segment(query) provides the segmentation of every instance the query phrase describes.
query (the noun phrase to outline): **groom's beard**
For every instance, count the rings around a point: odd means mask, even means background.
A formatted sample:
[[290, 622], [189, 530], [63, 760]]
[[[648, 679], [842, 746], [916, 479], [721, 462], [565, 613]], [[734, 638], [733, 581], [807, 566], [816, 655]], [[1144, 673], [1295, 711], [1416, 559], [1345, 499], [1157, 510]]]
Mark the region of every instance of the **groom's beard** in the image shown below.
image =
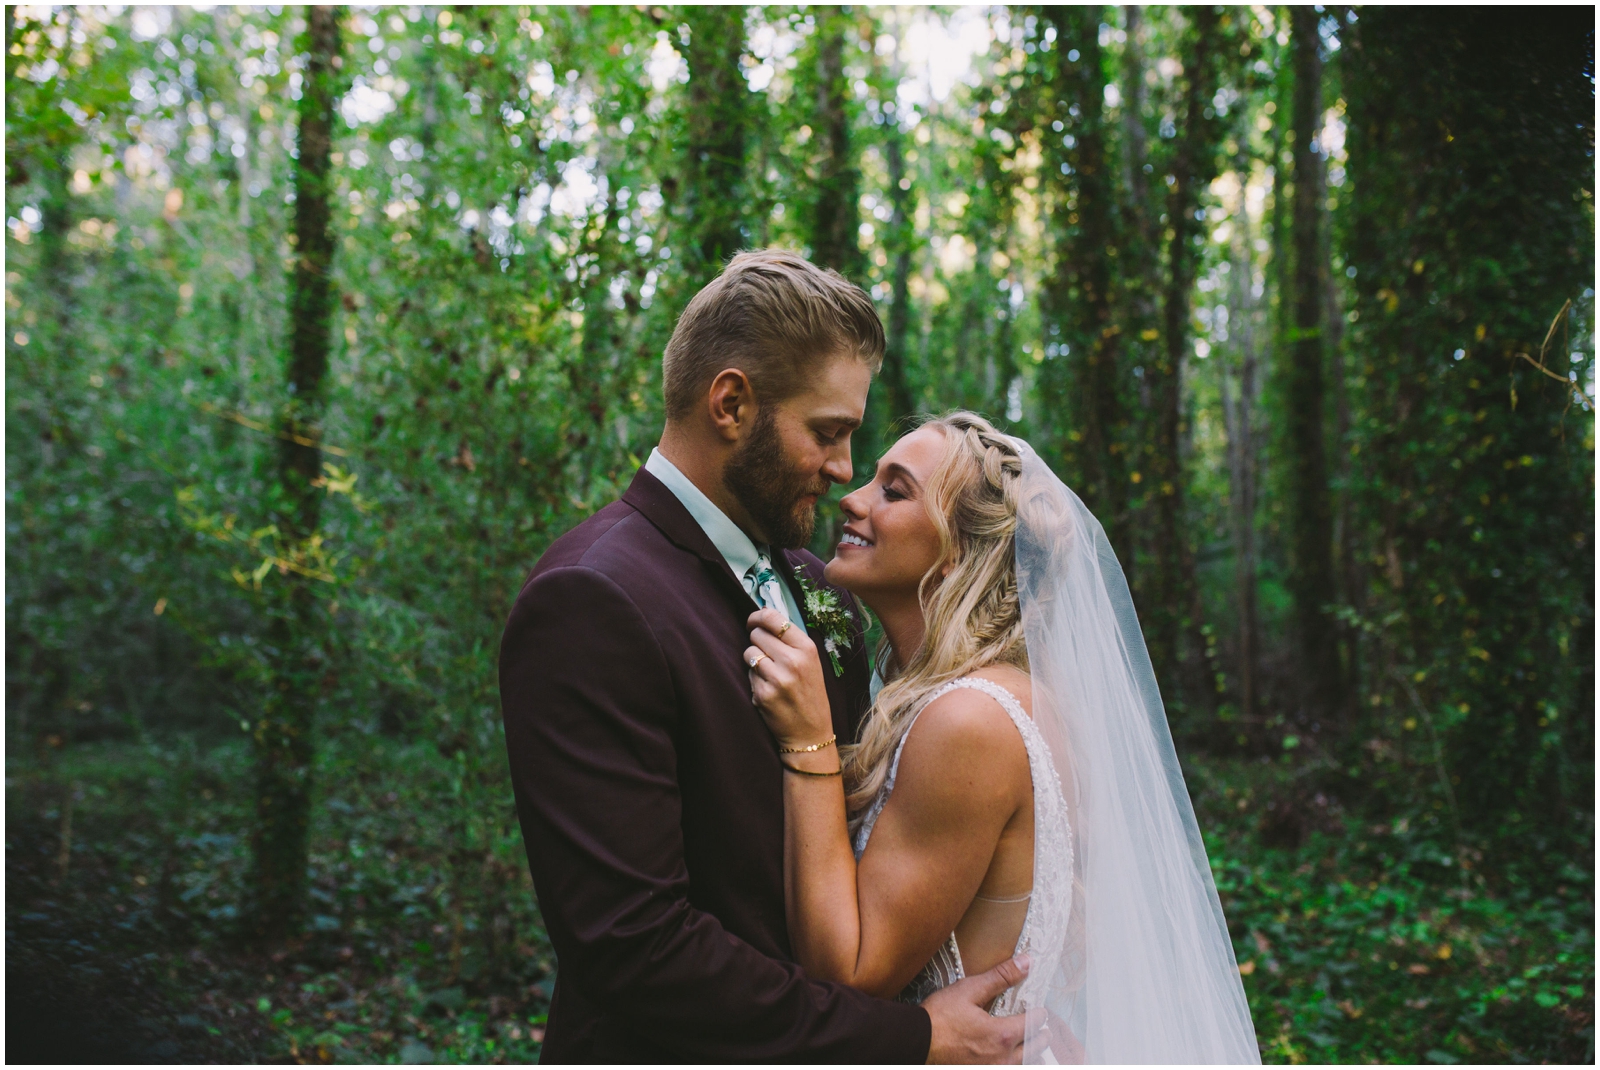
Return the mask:
[[784, 455], [773, 408], [765, 407], [759, 411], [750, 438], [730, 459], [724, 471], [724, 485], [740, 502], [777, 548], [800, 548], [809, 542], [815, 527], [816, 506], [802, 501], [809, 495], [823, 496], [830, 484], [814, 474], [796, 475]]

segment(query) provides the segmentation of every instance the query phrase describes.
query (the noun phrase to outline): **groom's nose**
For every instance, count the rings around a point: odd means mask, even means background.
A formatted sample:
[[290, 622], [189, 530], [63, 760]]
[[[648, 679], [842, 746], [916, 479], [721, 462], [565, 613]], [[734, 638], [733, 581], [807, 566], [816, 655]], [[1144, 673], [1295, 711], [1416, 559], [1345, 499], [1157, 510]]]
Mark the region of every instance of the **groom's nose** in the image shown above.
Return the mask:
[[830, 450], [828, 457], [822, 468], [823, 474], [835, 484], [845, 484], [851, 481], [854, 475], [848, 441], [841, 447]]

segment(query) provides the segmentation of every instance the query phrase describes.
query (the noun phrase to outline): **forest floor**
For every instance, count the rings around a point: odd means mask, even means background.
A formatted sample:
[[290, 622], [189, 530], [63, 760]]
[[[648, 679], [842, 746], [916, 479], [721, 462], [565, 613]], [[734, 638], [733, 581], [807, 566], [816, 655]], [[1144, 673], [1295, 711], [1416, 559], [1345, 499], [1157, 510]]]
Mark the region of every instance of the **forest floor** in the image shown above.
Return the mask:
[[[321, 793], [313, 839], [310, 924], [304, 938], [264, 954], [235, 941], [248, 862], [249, 752], [243, 742], [185, 738], [12, 747], [7, 767], [7, 1062], [531, 1062], [538, 1057], [554, 966], [516, 843], [491, 851], [461, 849], [453, 807], [461, 806], [430, 774], [450, 765], [430, 749], [376, 736], [328, 744], [319, 759]], [[1593, 853], [1492, 865], [1470, 848], [1440, 846], [1439, 824], [1403, 819], [1380, 825], [1358, 821], [1316, 795], [1281, 813], [1300, 769], [1273, 763], [1195, 763], [1188, 772], [1248, 992], [1265, 1062], [1593, 1062]]]

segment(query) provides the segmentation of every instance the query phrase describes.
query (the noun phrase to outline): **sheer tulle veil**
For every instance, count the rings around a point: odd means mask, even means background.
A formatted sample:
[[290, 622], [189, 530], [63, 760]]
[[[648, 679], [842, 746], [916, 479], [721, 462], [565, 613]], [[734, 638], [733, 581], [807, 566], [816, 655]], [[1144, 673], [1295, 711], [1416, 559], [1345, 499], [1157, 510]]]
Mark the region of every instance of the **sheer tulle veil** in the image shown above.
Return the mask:
[[1074, 841], [1071, 905], [1064, 931], [1038, 934], [1029, 984], [1026, 1063], [1260, 1063], [1257, 1041], [1215, 885], [1124, 574], [1098, 520], [1025, 443], [1018, 442], [1024, 461], [1016, 548], [1018, 584], [1032, 679], [1034, 719], [1048, 743], [1062, 783]]

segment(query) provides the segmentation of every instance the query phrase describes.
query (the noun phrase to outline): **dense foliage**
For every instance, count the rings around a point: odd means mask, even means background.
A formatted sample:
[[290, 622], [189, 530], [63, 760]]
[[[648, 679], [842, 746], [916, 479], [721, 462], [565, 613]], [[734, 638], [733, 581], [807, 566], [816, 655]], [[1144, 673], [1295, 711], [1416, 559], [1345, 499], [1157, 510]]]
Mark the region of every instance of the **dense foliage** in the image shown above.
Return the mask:
[[[1266, 1059], [1592, 1059], [1593, 536], [1593, 42], [1591, 19], [1502, 9], [1032, 8], [349, 8], [317, 29], [303, 8], [7, 8], [7, 511], [8, 973], [33, 977], [38, 1021], [113, 991], [100, 1030], [66, 1029], [87, 1057], [530, 1058], [551, 974], [505, 776], [493, 663], [500, 626], [525, 572], [550, 541], [621, 492], [660, 431], [659, 354], [685, 301], [740, 246], [798, 247], [864, 285], [881, 305], [890, 348], [855, 455], [861, 473], [909, 415], [959, 405], [983, 410], [1035, 443], [1103, 519], [1128, 570], [1203, 820]], [[825, 504], [816, 549], [829, 551], [838, 513]], [[332, 121], [324, 171], [314, 144], [322, 120]], [[262, 832], [303, 801], [288, 834]]]

